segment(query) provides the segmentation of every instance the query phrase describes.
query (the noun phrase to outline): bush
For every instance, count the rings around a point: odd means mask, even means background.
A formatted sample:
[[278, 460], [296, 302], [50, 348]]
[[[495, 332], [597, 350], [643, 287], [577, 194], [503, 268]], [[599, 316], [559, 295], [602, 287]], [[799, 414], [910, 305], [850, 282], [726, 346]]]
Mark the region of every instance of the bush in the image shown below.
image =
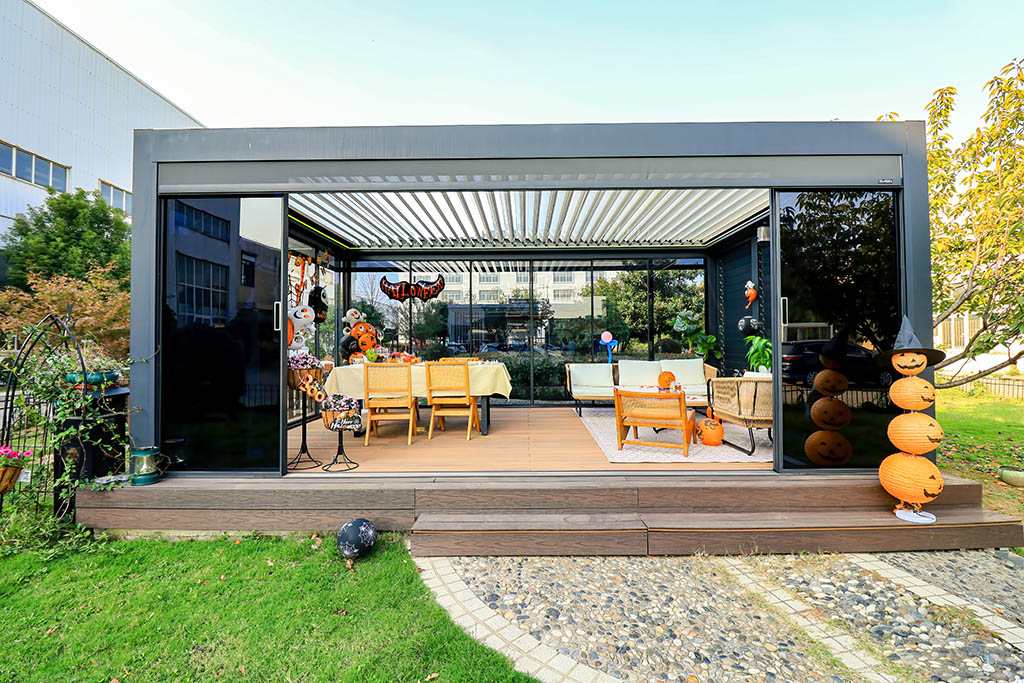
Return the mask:
[[442, 358], [451, 356], [452, 355], [449, 348], [445, 345], [439, 344], [434, 344], [425, 347], [420, 350], [418, 355], [425, 361], [436, 361]]
[[682, 344], [678, 341], [674, 339], [666, 337], [658, 340], [655, 344], [655, 350], [660, 353], [675, 354], [681, 353], [683, 350]]

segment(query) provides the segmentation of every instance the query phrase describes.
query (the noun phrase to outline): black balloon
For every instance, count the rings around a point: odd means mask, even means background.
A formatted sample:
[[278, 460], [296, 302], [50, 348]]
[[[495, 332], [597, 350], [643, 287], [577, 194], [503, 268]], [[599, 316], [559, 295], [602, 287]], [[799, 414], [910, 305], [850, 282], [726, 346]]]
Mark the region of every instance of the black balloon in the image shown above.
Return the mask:
[[357, 518], [345, 523], [340, 529], [337, 538], [337, 546], [339, 551], [345, 558], [354, 559], [367, 555], [375, 545], [377, 538], [377, 531], [372, 522], [363, 518]]
[[743, 316], [738, 322], [737, 327], [741, 333], [748, 336], [758, 334], [762, 329], [762, 324], [760, 320], [751, 316]]

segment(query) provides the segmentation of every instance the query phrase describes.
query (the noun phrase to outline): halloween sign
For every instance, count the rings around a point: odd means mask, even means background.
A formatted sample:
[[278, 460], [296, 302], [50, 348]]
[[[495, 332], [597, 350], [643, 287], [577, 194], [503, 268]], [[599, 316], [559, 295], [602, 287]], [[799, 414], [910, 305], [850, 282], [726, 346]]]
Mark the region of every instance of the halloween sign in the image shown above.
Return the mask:
[[427, 301], [436, 297], [442, 292], [445, 286], [444, 276], [440, 274], [433, 282], [418, 281], [414, 283], [403, 281], [395, 283], [388, 281], [386, 277], [382, 276], [380, 282], [380, 288], [389, 298], [400, 302], [404, 302], [411, 298], [417, 298], [423, 301]]

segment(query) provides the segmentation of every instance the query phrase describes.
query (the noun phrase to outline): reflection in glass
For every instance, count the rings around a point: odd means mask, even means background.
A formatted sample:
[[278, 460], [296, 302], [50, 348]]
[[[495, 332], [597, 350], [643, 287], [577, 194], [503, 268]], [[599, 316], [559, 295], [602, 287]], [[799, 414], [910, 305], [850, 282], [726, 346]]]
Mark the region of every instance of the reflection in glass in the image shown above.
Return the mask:
[[534, 261], [533, 286], [535, 308], [533, 355], [534, 401], [570, 401], [567, 391], [565, 363], [588, 363], [593, 361], [595, 335], [593, 322], [594, 302], [590, 294], [592, 287], [590, 261]]
[[[900, 288], [895, 197], [892, 192], [852, 191], [781, 192], [779, 196], [782, 315], [783, 449], [785, 467], [876, 467], [892, 450], [885, 433], [894, 411], [886, 393], [893, 374], [873, 362], [876, 352], [891, 348], [900, 324]], [[844, 421], [849, 407], [849, 424], [838, 429], [829, 422], [831, 413], [841, 413]]]
[[648, 360], [650, 356], [650, 345], [648, 319], [648, 261], [644, 259], [619, 261], [593, 261], [593, 290], [595, 302], [595, 333], [598, 337], [605, 330], [609, 331], [619, 343], [614, 352], [615, 359], [629, 359]]
[[[192, 470], [257, 469], [278, 467], [280, 446], [280, 344], [274, 321], [274, 303], [280, 300], [280, 248], [283, 202], [280, 198], [221, 198], [176, 198], [163, 201], [165, 233], [164, 290], [161, 354], [161, 411], [163, 448], [181, 457]], [[210, 216], [226, 226], [224, 240], [213, 236], [180, 218], [186, 216]], [[252, 259], [248, 273], [243, 270], [243, 252]], [[276, 232], [265, 229], [276, 224]]]

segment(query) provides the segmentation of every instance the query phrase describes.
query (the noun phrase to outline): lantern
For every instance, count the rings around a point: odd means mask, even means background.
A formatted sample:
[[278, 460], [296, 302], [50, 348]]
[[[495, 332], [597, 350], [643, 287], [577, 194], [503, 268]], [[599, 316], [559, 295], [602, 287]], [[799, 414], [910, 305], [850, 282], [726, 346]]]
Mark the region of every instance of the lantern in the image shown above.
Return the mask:
[[848, 381], [845, 375], [832, 369], [825, 369], [816, 374], [813, 384], [815, 389], [824, 396], [836, 396], [846, 391], [848, 387]]
[[894, 382], [890, 388], [889, 394], [894, 404], [907, 410], [922, 410], [931, 406], [936, 399], [935, 388], [931, 383], [919, 377], [913, 376], [908, 376]]
[[927, 367], [928, 361], [925, 354], [911, 351], [906, 351], [893, 354], [891, 358], [892, 365], [901, 375], [911, 376], [919, 374]]
[[130, 482], [132, 486], [142, 486], [157, 483], [160, 476], [156, 460], [161, 451], [156, 447], [131, 448], [130, 455], [130, 473], [133, 475]]
[[923, 413], [911, 412], [895, 417], [888, 426], [888, 437], [895, 447], [903, 452], [918, 455], [930, 452], [936, 449], [944, 437], [943, 430], [933, 418]]
[[835, 431], [825, 430], [820, 430], [811, 434], [807, 439], [804, 446], [805, 454], [812, 463], [825, 466], [837, 466], [845, 464], [852, 458], [852, 446], [845, 436]]
[[696, 432], [697, 436], [704, 445], [711, 446], [717, 446], [722, 443], [724, 436], [724, 429], [718, 421], [710, 418], [705, 418], [696, 425]]
[[814, 402], [810, 410], [810, 416], [815, 425], [822, 429], [829, 430], [839, 430], [848, 426], [852, 418], [850, 408], [842, 401], [833, 397], [825, 397]]
[[935, 500], [943, 492], [944, 484], [941, 472], [927, 457], [900, 452], [888, 456], [879, 466], [879, 477], [882, 487], [899, 502], [894, 511], [897, 517], [906, 521], [925, 523], [934, 522], [936, 516], [920, 509], [921, 505]]

